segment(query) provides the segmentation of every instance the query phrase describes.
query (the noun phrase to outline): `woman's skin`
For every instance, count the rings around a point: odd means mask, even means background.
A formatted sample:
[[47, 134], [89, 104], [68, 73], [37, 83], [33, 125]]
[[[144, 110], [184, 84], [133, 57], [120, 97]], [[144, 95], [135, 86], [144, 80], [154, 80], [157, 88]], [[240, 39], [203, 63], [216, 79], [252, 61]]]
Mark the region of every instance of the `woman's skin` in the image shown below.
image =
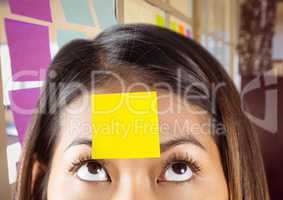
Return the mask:
[[[219, 152], [210, 131], [208, 127], [210, 118], [208, 114], [203, 110], [195, 106], [190, 105], [174, 94], [158, 91], [158, 102], [161, 152], [160, 158], [129, 159], [108, 159], [96, 162], [85, 162], [85, 160], [91, 159], [91, 119], [90, 114], [91, 109], [89, 104], [90, 94], [85, 94], [75, 100], [61, 111], [59, 139], [55, 149], [49, 176], [47, 192], [48, 200], [128, 200], [137, 199], [184, 200], [193, 199], [202, 200], [206, 199], [213, 200], [228, 200], [228, 192], [227, 185], [221, 163]], [[107, 89], [97, 89], [96, 93], [112, 93], [116, 91]]]

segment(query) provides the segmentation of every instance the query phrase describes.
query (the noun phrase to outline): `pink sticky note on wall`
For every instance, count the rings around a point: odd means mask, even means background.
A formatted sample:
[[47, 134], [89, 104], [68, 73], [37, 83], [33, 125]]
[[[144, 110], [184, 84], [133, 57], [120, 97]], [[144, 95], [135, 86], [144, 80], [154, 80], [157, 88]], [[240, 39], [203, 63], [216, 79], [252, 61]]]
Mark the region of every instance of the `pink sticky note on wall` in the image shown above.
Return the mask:
[[32, 88], [30, 89], [24, 89], [12, 91], [9, 92], [9, 94], [11, 105], [11, 109], [13, 116], [15, 125], [17, 129], [20, 143], [22, 144], [27, 127], [30, 122], [35, 108], [40, 95], [40, 88]]
[[48, 0], [9, 0], [9, 2], [10, 8], [12, 13], [15, 14], [21, 15], [34, 18], [51, 22], [52, 21], [50, 7], [50, 1]]
[[51, 57], [49, 43], [49, 34], [48, 27], [19, 21], [5, 18], [5, 27], [11, 62], [13, 79], [15, 81], [33, 81], [44, 80], [47, 68], [51, 60]]
[[187, 28], [186, 31], [185, 36], [190, 37], [191, 37], [191, 30]]

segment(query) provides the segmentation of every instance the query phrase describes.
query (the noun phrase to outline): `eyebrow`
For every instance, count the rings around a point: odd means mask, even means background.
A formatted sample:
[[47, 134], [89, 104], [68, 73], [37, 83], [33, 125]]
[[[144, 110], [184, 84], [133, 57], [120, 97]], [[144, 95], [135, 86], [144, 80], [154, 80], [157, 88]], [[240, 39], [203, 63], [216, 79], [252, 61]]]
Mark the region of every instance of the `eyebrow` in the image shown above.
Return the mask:
[[[206, 149], [204, 146], [198, 139], [191, 135], [184, 135], [186, 136], [176, 137], [165, 142], [160, 144], [160, 152], [162, 153], [168, 150], [173, 147], [184, 144], [192, 144], [206, 151]], [[90, 147], [92, 147], [92, 140], [85, 138], [77, 138], [71, 143], [70, 143], [66, 149], [66, 150], [74, 146], [81, 145], [86, 145]]]
[[173, 147], [184, 144], [192, 144], [200, 148], [205, 151], [206, 151], [206, 149], [202, 143], [201, 145], [201, 143], [198, 139], [191, 135], [183, 135], [185, 136], [177, 137], [173, 138], [165, 142], [160, 144], [160, 149], [161, 153], [162, 153], [168, 150]]
[[86, 145], [92, 147], [92, 140], [84, 138], [78, 138], [74, 140], [67, 146], [66, 150], [74, 146], [81, 145]]

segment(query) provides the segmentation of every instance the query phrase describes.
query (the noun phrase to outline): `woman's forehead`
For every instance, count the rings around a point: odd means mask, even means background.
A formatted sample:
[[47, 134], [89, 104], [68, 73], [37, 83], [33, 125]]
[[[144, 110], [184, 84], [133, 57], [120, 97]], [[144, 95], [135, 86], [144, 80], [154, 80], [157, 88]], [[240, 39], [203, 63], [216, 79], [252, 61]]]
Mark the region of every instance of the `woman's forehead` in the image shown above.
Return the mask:
[[[157, 91], [158, 95], [157, 99], [158, 105], [158, 125], [160, 137], [160, 142], [168, 140], [168, 139], [190, 134], [194, 135], [195, 137], [199, 137], [205, 135], [211, 135], [211, 119], [208, 113], [204, 110], [198, 106], [189, 104], [180, 97], [174, 94], [162, 91]], [[90, 99], [91, 93], [85, 93], [77, 98], [63, 109], [60, 114], [60, 135], [67, 140], [77, 137], [81, 137], [92, 138], [92, 116], [91, 103]], [[109, 91], [105, 90], [100, 90], [96, 93], [109, 93]]]
[[[196, 135], [210, 135], [210, 121], [211, 119], [205, 110], [194, 105], [189, 104], [180, 97], [174, 94], [162, 91], [157, 92], [159, 130], [160, 138], [160, 142], [176, 136], [192, 134]], [[70, 139], [76, 137], [86, 137], [91, 138], [92, 136], [91, 103], [90, 99], [91, 93], [85, 93], [77, 98], [63, 109], [60, 114], [60, 135], [64, 137], [63, 135]], [[109, 93], [109, 90], [99, 90], [95, 93]]]

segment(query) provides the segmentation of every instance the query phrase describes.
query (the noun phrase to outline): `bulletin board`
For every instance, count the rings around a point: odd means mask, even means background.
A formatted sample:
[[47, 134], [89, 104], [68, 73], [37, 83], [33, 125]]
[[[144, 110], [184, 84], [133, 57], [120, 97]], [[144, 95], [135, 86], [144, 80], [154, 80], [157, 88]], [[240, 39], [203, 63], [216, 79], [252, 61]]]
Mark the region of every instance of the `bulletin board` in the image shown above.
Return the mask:
[[140, 22], [152, 24], [168, 28], [181, 34], [188, 37], [193, 37], [193, 20], [192, 16], [193, 16], [192, 0], [172, 0], [168, 1], [164, 0], [123, 0], [123, 14], [122, 23], [136, 23]]
[[[17, 163], [19, 159], [21, 150], [21, 141], [25, 131], [31, 118], [32, 112], [25, 115], [16, 114], [13, 110], [13, 106], [19, 105], [32, 111], [40, 94], [40, 89], [43, 83], [47, 67], [49, 63], [60, 48], [69, 41], [79, 38], [93, 38], [102, 30], [110, 26], [118, 23], [116, 19], [116, 0], [50, 0], [1, 0], [0, 5], [0, 71], [1, 76], [0, 85], [0, 161], [0, 189], [1, 199], [11, 199], [11, 192], [16, 179]], [[27, 74], [20, 74], [23, 69]]]

